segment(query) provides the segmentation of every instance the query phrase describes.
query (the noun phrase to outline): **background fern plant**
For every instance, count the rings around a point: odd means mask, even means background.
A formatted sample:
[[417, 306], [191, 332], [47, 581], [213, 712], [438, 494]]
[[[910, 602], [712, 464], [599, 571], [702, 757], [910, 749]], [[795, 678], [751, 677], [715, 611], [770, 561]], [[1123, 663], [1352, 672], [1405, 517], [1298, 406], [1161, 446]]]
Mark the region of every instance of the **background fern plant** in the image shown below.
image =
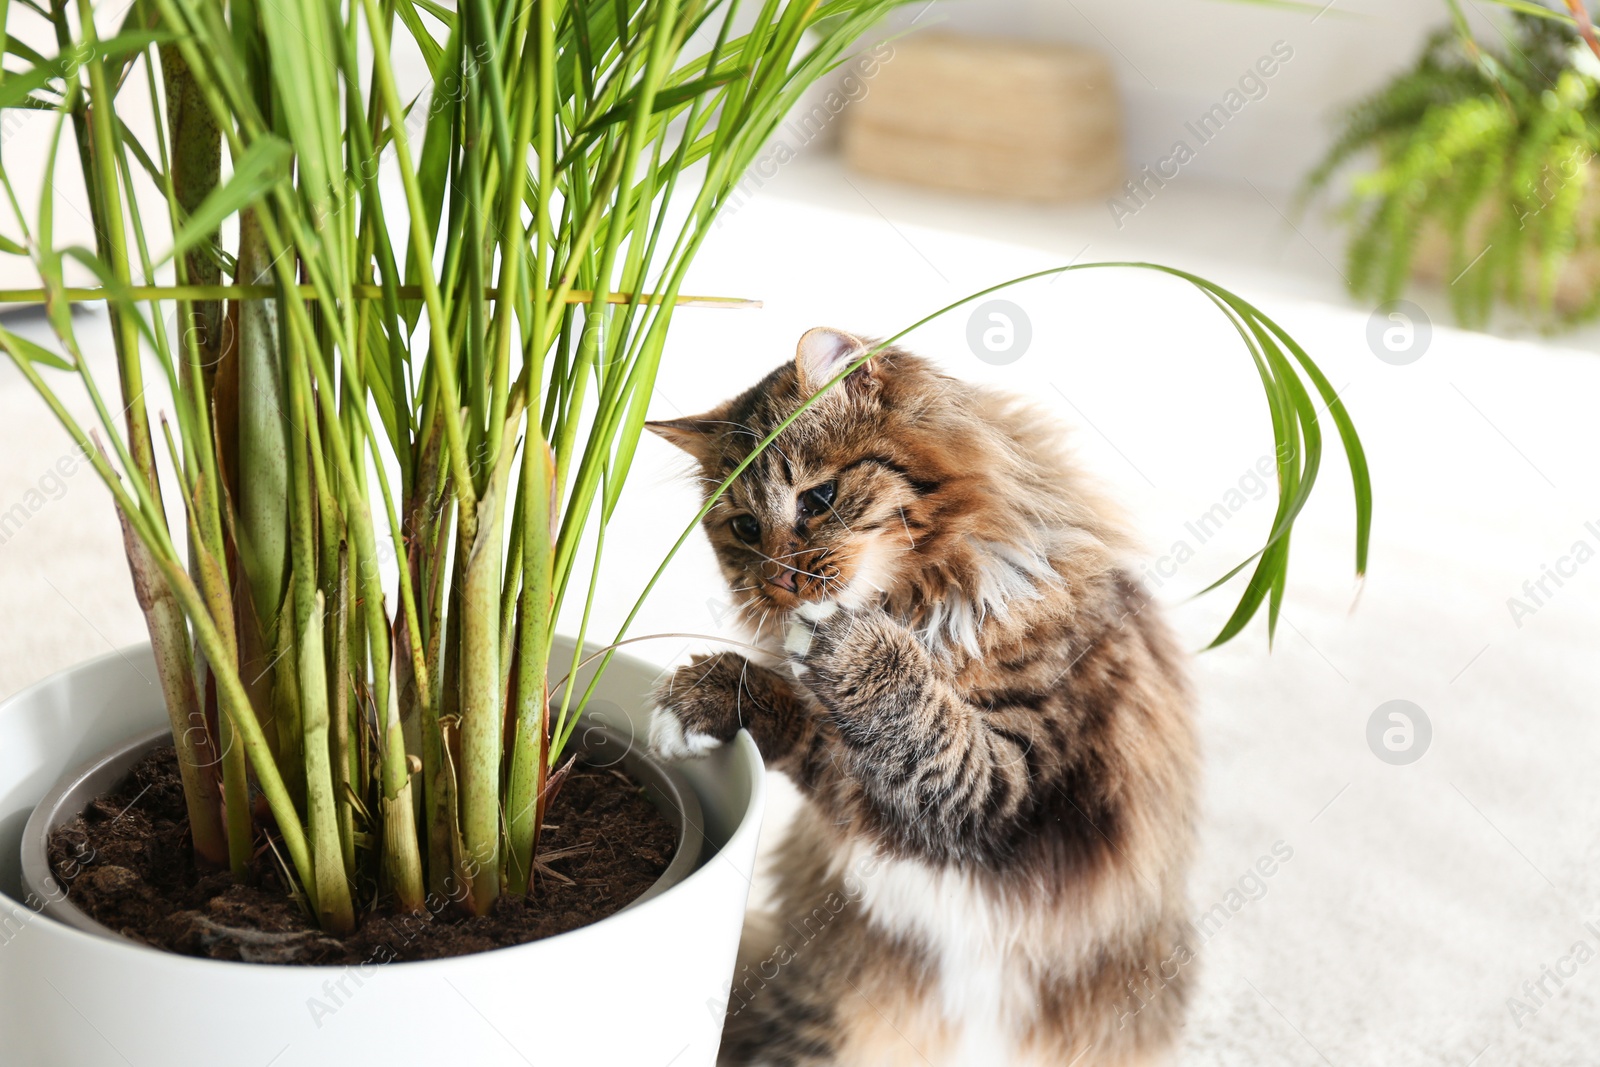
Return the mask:
[[1381, 301], [1396, 299], [1415, 271], [1442, 274], [1454, 314], [1463, 325], [1482, 325], [1500, 300], [1547, 324], [1583, 320], [1600, 311], [1600, 214], [1587, 205], [1600, 145], [1600, 106], [1596, 99], [1600, 68], [1569, 16], [1528, 3], [1513, 5], [1504, 51], [1477, 44], [1463, 21], [1432, 35], [1415, 66], [1345, 113], [1337, 140], [1305, 182], [1304, 196], [1315, 194], [1357, 157], [1371, 156], [1372, 166], [1355, 174], [1340, 202], [1340, 215], [1350, 230], [1347, 278], [1355, 295]]

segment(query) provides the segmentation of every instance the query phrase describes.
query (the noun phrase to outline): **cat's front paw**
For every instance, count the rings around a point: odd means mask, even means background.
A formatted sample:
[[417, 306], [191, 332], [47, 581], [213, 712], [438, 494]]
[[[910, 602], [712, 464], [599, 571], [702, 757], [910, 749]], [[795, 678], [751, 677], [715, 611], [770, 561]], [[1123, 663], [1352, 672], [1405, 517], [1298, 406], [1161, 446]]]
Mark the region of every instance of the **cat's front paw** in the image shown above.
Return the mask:
[[649, 725], [649, 752], [658, 758], [670, 761], [700, 758], [725, 743], [714, 736], [689, 728], [671, 707], [658, 706], [652, 710]]
[[784, 643], [784, 650], [787, 656], [791, 672], [798, 678], [803, 678], [810, 670], [808, 659], [819, 629], [824, 622], [841, 614], [841, 610], [836, 601], [825, 600], [801, 604], [791, 615]]
[[804, 603], [793, 613], [784, 646], [791, 672], [810, 692], [832, 710], [845, 715], [869, 707], [909, 685], [919, 684], [929, 671], [926, 656], [909, 630], [880, 610], [848, 611], [832, 601]]
[[657, 689], [649, 726], [649, 750], [658, 757], [669, 760], [700, 758], [733, 738], [740, 727], [738, 692], [741, 677], [747, 665], [743, 657], [730, 653], [695, 656], [690, 663], [676, 669]]

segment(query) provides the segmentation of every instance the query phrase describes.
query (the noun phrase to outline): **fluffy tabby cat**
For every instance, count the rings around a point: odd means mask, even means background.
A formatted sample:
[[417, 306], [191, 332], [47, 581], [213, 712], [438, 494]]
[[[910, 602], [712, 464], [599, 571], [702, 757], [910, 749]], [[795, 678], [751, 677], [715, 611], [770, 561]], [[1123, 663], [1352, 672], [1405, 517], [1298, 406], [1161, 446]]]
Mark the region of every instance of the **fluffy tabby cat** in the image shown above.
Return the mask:
[[[1181, 658], [1147, 596], [1127, 570], [1130, 539], [1066, 458], [1051, 421], [999, 392], [946, 377], [927, 361], [893, 348], [882, 351], [821, 398], [742, 474], [704, 519], [706, 530], [755, 640], [771, 653], [761, 662], [727, 652], [698, 656], [661, 684], [651, 728], [652, 748], [671, 759], [699, 756], [747, 727], [769, 766], [791, 776], [808, 802], [779, 852], [776, 910], [747, 922], [730, 1002], [720, 1062], [741, 1065], [1130, 1065], [1164, 1061], [1180, 1030], [1190, 967], [1184, 887], [1193, 833], [1197, 759]], [[650, 424], [695, 459], [709, 492], [774, 426], [865, 350], [862, 339], [820, 328], [802, 337], [795, 361], [703, 416]]]

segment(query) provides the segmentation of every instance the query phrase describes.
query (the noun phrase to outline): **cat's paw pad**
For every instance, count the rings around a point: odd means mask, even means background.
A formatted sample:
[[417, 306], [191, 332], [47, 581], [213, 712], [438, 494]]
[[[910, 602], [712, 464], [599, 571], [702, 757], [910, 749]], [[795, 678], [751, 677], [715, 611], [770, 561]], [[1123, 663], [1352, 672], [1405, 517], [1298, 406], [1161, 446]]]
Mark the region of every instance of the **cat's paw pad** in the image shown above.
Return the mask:
[[677, 715], [668, 708], [658, 707], [652, 710], [649, 726], [649, 749], [653, 755], [666, 760], [678, 760], [702, 758], [724, 742], [715, 737], [693, 729], [687, 729]]

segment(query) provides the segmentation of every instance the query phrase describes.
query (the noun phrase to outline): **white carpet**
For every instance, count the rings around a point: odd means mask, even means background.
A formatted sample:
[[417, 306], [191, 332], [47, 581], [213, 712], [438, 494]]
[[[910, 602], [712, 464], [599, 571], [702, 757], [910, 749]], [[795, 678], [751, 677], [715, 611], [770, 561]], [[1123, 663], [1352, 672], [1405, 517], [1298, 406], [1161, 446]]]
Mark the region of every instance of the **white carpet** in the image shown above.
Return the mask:
[[[1600, 358], [1581, 350], [1454, 331], [1436, 314], [1431, 348], [1411, 366], [1388, 365], [1366, 347], [1367, 313], [1339, 293], [1337, 241], [1305, 225], [1314, 248], [1257, 192], [1175, 184], [1119, 232], [1101, 205], [1047, 211], [907, 193], [842, 175], [831, 162], [795, 162], [736, 212], [708, 246], [688, 290], [764, 298], [764, 311], [681, 313], [654, 411], [688, 415], [742, 388], [785, 357], [804, 328], [822, 323], [883, 335], [982, 284], [1070, 259], [1159, 258], [1234, 286], [1303, 341], [1341, 391], [1365, 438], [1377, 488], [1371, 575], [1356, 596], [1349, 483], [1334, 455], [1296, 537], [1284, 621], [1270, 655], [1261, 620], [1231, 646], [1195, 659], [1208, 778], [1201, 856], [1191, 885], [1195, 915], [1212, 912], [1184, 1063], [1199, 1064], [1593, 1064], [1600, 1056], [1600, 715], [1600, 556], [1577, 566], [1535, 606], [1522, 589], [1585, 542], [1585, 557], [1600, 551], [1594, 404], [1600, 393]], [[971, 354], [962, 312], [908, 342], [959, 375], [986, 379], [1034, 397], [1077, 426], [1081, 455], [1125, 500], [1157, 561], [1183, 542], [1196, 553], [1159, 590], [1190, 645], [1203, 646], [1233, 605], [1228, 593], [1184, 601], [1256, 546], [1271, 519], [1271, 496], [1253, 499], [1252, 467], [1272, 449], [1267, 413], [1248, 359], [1215, 309], [1176, 280], [1110, 270], [1033, 284], [1008, 296], [1031, 317], [1033, 345], [1017, 363], [994, 367]], [[106, 496], [85, 469], [55, 483], [46, 471], [71, 449], [10, 369], [0, 368], [0, 515], [26, 513], [0, 533], [0, 692], [142, 636]], [[608, 636], [693, 509], [681, 461], [654, 441], [645, 446], [613, 536], [594, 631]], [[707, 551], [696, 538], [675, 564], [633, 631], [719, 631], [723, 596]], [[1432, 747], [1412, 766], [1389, 766], [1367, 747], [1368, 717], [1393, 698], [1416, 703], [1432, 722]], [[1185, 525], [1220, 504], [1228, 519], [1204, 541]], [[1294, 853], [1268, 878], [1250, 872], [1278, 841]], [[663, 665], [688, 651], [680, 640], [634, 646]], [[1506, 602], [1515, 595], [1536, 609], [1515, 621]]]

